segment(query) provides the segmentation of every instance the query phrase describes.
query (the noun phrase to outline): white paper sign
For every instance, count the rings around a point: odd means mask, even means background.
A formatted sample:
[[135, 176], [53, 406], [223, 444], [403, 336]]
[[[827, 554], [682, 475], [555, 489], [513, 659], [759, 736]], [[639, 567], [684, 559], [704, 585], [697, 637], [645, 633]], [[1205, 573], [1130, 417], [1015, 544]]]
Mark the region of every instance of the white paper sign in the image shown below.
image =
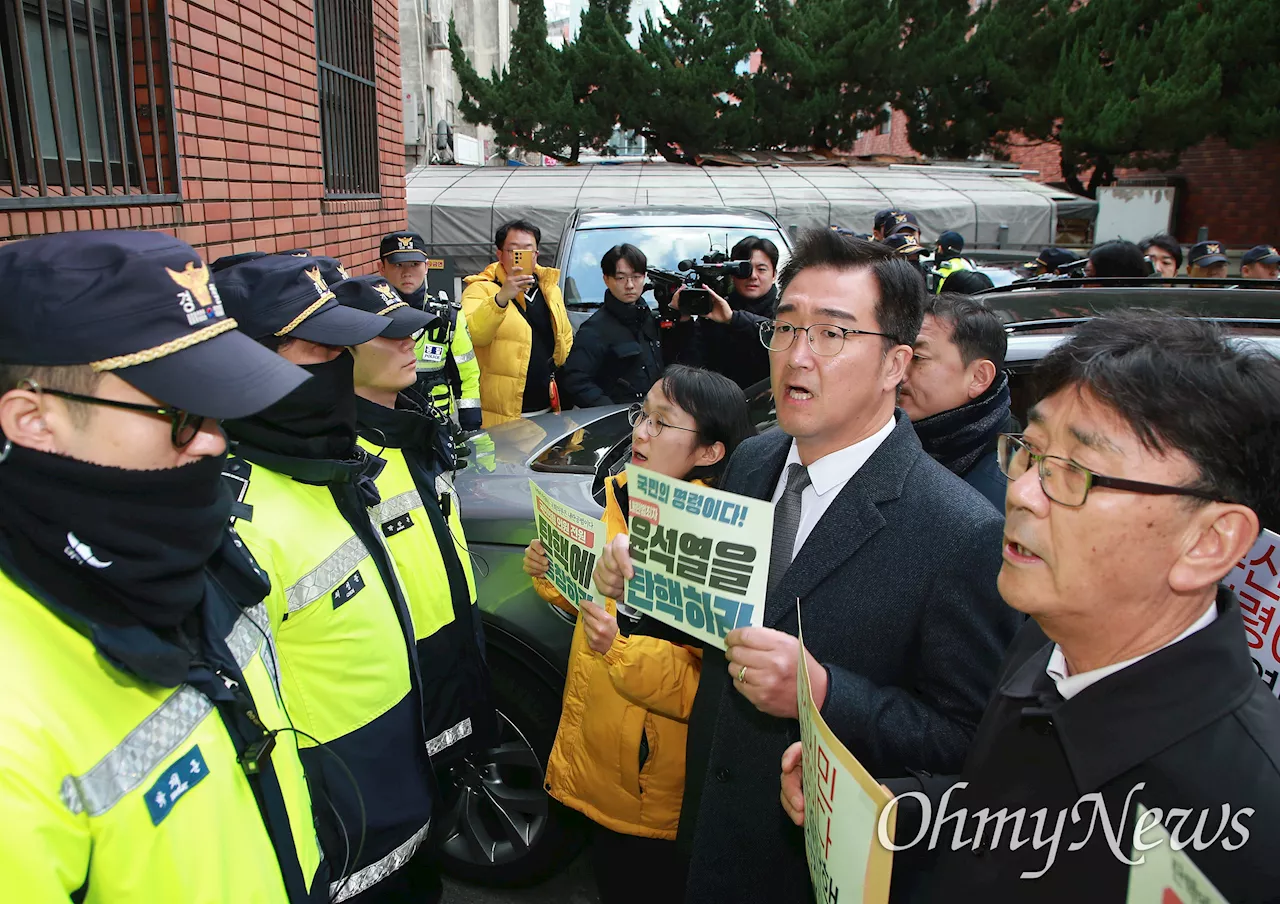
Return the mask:
[[[1136, 826], [1145, 826], [1141, 832], [1135, 831], [1134, 844], [1129, 857], [1129, 861], [1143, 860], [1130, 868], [1129, 883], [1126, 904], [1229, 904], [1183, 850], [1177, 850], [1169, 833], [1159, 821], [1143, 820], [1148, 809], [1138, 803]], [[1156, 809], [1157, 819], [1161, 811]]]
[[[797, 671], [798, 710], [803, 750], [803, 787], [805, 803], [805, 850], [816, 904], [855, 902], [882, 904], [888, 900], [892, 866], [892, 851], [880, 844], [877, 827], [882, 809], [891, 802], [891, 797], [842, 743], [835, 737], [812, 699], [802, 628], [798, 629], [801, 648]], [[888, 841], [893, 842], [897, 814], [895, 808], [888, 816], [885, 834]]]
[[597, 601], [592, 582], [592, 574], [605, 546], [605, 528], [603, 522], [583, 514], [550, 497], [530, 479], [537, 532], [550, 563], [550, 568], [546, 576], [568, 602], [577, 608], [583, 599]]
[[1280, 625], [1274, 621], [1280, 601], [1280, 535], [1264, 529], [1250, 551], [1224, 579], [1224, 583], [1235, 592], [1241, 606], [1251, 657], [1259, 676], [1269, 687], [1275, 696], [1280, 697], [1280, 683], [1276, 680], [1280, 669]]
[[627, 465], [630, 553], [636, 574], [627, 584], [625, 601], [630, 607], [723, 650], [727, 633], [735, 628], [762, 625], [773, 524], [773, 503], [666, 477], [635, 465]]

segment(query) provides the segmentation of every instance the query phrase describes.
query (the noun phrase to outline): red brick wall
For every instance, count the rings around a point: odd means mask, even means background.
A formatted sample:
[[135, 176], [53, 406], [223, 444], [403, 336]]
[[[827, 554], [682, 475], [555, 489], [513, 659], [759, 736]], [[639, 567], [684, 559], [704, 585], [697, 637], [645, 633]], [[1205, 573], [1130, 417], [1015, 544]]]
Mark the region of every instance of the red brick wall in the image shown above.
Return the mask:
[[904, 157], [918, 157], [917, 153], [912, 149], [908, 140], [907, 131], [906, 115], [900, 111], [894, 110], [890, 122], [890, 135], [881, 135], [878, 128], [864, 133], [861, 138], [856, 140], [850, 153], [857, 156], [890, 155]]
[[[1274, 163], [1280, 153], [1280, 141], [1247, 150], [1233, 149], [1220, 139], [1209, 139], [1183, 153], [1178, 166], [1166, 174], [1182, 176], [1176, 231], [1180, 242], [1193, 243], [1201, 226], [1207, 226], [1210, 237], [1232, 248], [1247, 249], [1255, 244], [1280, 244], [1280, 170]], [[1059, 150], [1056, 144], [1023, 144], [1016, 138], [1009, 148], [1011, 158], [1022, 166], [1040, 171], [1036, 181], [1062, 182]], [[1117, 170], [1117, 178], [1166, 175], [1163, 171]], [[1081, 177], [1087, 183], [1088, 172]]]
[[167, 0], [176, 126], [182, 201], [174, 205], [0, 213], [0, 241], [59, 231], [94, 228], [158, 228], [181, 236], [210, 260], [226, 254], [255, 249], [272, 252], [301, 247], [340, 258], [353, 274], [373, 271], [380, 236], [406, 225], [403, 140], [401, 130], [398, 2], [394, 0], [373, 0], [378, 78], [378, 134], [381, 199], [325, 201], [319, 117], [314, 3], [290, 0]]

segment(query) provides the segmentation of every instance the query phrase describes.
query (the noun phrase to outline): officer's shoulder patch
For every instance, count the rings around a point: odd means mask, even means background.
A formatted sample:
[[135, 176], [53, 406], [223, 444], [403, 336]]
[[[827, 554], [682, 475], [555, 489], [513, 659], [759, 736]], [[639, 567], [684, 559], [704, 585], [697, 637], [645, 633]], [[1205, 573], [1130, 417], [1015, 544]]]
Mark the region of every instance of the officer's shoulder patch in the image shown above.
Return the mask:
[[188, 793], [193, 787], [204, 779], [208, 772], [208, 768], [201, 752], [199, 745], [195, 745], [162, 772], [156, 781], [146, 793], [146, 804], [154, 826], [158, 826], [169, 814], [178, 801]]
[[244, 501], [248, 491], [252, 472], [252, 464], [244, 459], [229, 456], [223, 467], [222, 478], [232, 493], [231, 520], [232, 525], [237, 520], [252, 521], [253, 507]]

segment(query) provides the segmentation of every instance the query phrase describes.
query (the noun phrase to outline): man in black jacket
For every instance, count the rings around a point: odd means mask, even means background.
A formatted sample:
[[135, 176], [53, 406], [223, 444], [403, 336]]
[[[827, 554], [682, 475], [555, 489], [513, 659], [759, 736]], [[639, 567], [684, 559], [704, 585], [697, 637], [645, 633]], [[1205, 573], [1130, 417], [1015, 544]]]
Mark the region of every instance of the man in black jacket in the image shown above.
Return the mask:
[[569, 404], [582, 408], [640, 402], [661, 375], [664, 365], [658, 321], [643, 299], [648, 259], [641, 250], [629, 243], [612, 247], [602, 258], [601, 267], [607, 289], [603, 304], [579, 329], [574, 339], [573, 348], [560, 371], [560, 382]]
[[[741, 443], [723, 476], [722, 489], [776, 502], [764, 626], [730, 632], [727, 653], [708, 647], [689, 724], [685, 791], [677, 839], [691, 851], [688, 901], [746, 903], [802, 900], [810, 895], [803, 841], [776, 801], [781, 753], [799, 736], [795, 682], [799, 657], [797, 599], [803, 609], [811, 680], [825, 719], [877, 774], [906, 776], [910, 770], [949, 771], [962, 762], [1020, 617], [997, 596], [1001, 518], [977, 492], [924, 453], [905, 413], [895, 409], [895, 398], [921, 322], [926, 289], [919, 270], [884, 246], [821, 230], [805, 234], [783, 272], [781, 304], [767, 336], [780, 429]], [[597, 589], [617, 600], [630, 567], [622, 536], [609, 546], [596, 572]]]
[[[680, 350], [672, 352], [679, 362], [702, 367], [725, 375], [745, 389], [769, 378], [769, 352], [759, 340], [761, 325], [772, 320], [778, 296], [776, 273], [779, 257], [778, 247], [771, 240], [749, 235], [737, 243], [730, 252], [730, 260], [751, 262], [751, 274], [744, 278], [733, 277], [734, 290], [725, 299], [712, 292], [712, 311], [695, 322], [683, 321], [674, 325], [670, 336], [663, 340], [669, 345], [678, 344]], [[672, 305], [678, 309], [680, 295], [678, 291]]]
[[[1026, 434], [1002, 440], [1000, 462], [1009, 479], [1000, 591], [1009, 604], [1032, 616], [1011, 649], [961, 775], [887, 782], [894, 792], [918, 792], [899, 801], [894, 872], [897, 901], [936, 856], [932, 887], [917, 888], [914, 900], [1124, 902], [1136, 844], [1155, 845], [1158, 822], [1228, 901], [1275, 901], [1280, 875], [1274, 844], [1280, 823], [1280, 707], [1252, 664], [1238, 601], [1222, 581], [1253, 546], [1261, 524], [1280, 524], [1279, 470], [1280, 362], [1261, 349], [1233, 346], [1210, 324], [1169, 315], [1135, 312], [1096, 318], [1043, 360], [1038, 373], [1044, 397], [1029, 411]], [[783, 799], [790, 812], [797, 802], [795, 781], [784, 781]], [[1271, 559], [1247, 563], [1270, 578]], [[1002, 835], [994, 835], [996, 817], [1007, 817]]]
[[911, 419], [925, 451], [984, 495], [998, 511], [1003, 511], [1006, 480], [996, 464], [997, 435], [1019, 431], [1018, 421], [1011, 414], [1008, 378], [1003, 368], [1008, 339], [1000, 319], [978, 300], [952, 293], [931, 297], [899, 395], [899, 404]]

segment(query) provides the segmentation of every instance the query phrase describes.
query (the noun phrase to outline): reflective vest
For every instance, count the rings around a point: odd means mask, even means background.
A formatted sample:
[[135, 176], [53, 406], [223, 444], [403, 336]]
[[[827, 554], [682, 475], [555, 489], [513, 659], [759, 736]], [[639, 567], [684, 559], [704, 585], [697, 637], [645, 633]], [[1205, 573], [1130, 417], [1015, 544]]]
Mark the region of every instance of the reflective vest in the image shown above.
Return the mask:
[[446, 416], [453, 415], [455, 403], [453, 388], [450, 384], [447, 365], [451, 357], [457, 369], [462, 391], [456, 402], [458, 408], [480, 408], [480, 369], [468, 330], [465, 316], [460, 309], [449, 305], [444, 315], [445, 326], [434, 330], [429, 329], [417, 342], [416, 349], [420, 391]]
[[[140, 648], [139, 658], [167, 644], [145, 629], [90, 626], [59, 615], [0, 570], [0, 678], [7, 689], [0, 702], [0, 898], [18, 904], [77, 901], [128, 904], [179, 901], [189, 904], [290, 904], [286, 874], [296, 887], [292, 904], [328, 900], [328, 886], [313, 823], [311, 803], [296, 744], [279, 701], [275, 660], [262, 604], [243, 611], [212, 589], [204, 607], [205, 626], [214, 625], [225, 643], [209, 644], [201, 655], [220, 668], [231, 684], [204, 674], [227, 690], [217, 702], [191, 684], [165, 688], [122, 668], [96, 644], [107, 637]], [[247, 751], [247, 731], [236, 742], [226, 709], [233, 684], [244, 712], [251, 710], [266, 729], [281, 729], [252, 780], [238, 761], [237, 744]], [[283, 852], [277, 853], [266, 821], [274, 821]]]
[[[333, 802], [341, 821], [317, 804], [316, 811], [325, 852], [334, 865], [333, 900], [342, 901], [386, 878], [410, 860], [428, 833], [434, 782], [424, 745], [416, 667], [409, 654], [413, 626], [386, 550], [370, 525], [362, 537], [345, 518], [328, 486], [304, 483], [239, 457], [228, 460], [226, 475], [236, 490], [239, 534], [271, 580], [272, 589], [265, 602], [280, 653], [283, 694], [295, 727], [309, 735], [298, 742], [303, 763], [316, 794]], [[361, 838], [361, 802], [365, 818], [364, 848], [359, 862], [349, 864], [345, 880], [337, 874], [354, 855]], [[387, 578], [376, 556], [392, 570]], [[353, 776], [360, 794], [350, 785]]]
[[[359, 443], [388, 462], [376, 481], [382, 501], [368, 511], [384, 537], [402, 577], [413, 618], [419, 665], [424, 690], [427, 748], [433, 758], [445, 759], [496, 744], [496, 726], [483, 650], [483, 628], [476, 600], [475, 583], [462, 526], [456, 493], [445, 475], [428, 474], [425, 466], [412, 468], [403, 450], [375, 445], [362, 438]], [[441, 507], [448, 506], [447, 519]]]
[[953, 273], [962, 270], [972, 270], [976, 267], [969, 261], [961, 257], [952, 257], [941, 262], [934, 268], [937, 274], [935, 292], [940, 293], [945, 290], [944, 283], [947, 277]]

